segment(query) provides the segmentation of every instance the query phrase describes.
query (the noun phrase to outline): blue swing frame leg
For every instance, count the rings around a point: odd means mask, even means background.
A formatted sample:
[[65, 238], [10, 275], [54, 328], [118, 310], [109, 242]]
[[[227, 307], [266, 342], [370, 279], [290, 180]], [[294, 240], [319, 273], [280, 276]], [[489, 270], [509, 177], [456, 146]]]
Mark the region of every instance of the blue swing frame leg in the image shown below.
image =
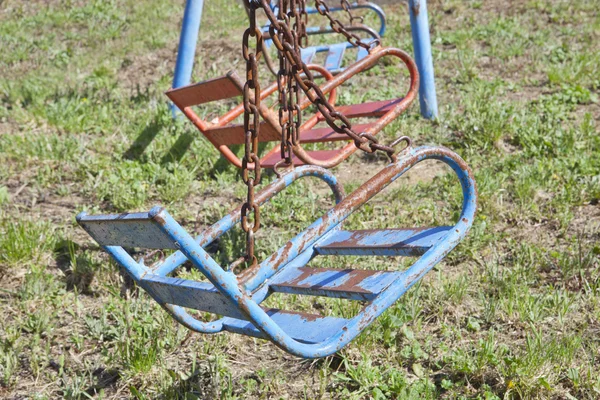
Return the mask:
[[[194, 61], [195, 54], [202, 16], [203, 6], [204, 0], [187, 0], [184, 13], [175, 69], [173, 84], [173, 88], [181, 87], [190, 84]], [[174, 118], [182, 114], [174, 104], [170, 105]]]
[[435, 87], [434, 72], [428, 19], [427, 6], [426, 0], [409, 0], [409, 8], [412, 36], [416, 63], [420, 74], [420, 84], [419, 93], [421, 113], [424, 118], [429, 119], [436, 119], [438, 116], [438, 109], [436, 92]]

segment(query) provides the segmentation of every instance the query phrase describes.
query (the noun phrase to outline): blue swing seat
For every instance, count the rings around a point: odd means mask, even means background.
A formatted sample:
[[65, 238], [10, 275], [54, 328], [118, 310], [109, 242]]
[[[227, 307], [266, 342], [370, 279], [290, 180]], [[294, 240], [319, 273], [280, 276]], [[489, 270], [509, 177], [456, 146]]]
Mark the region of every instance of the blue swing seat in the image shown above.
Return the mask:
[[[203, 249], [240, 221], [241, 206], [196, 237], [191, 237], [162, 207], [154, 207], [150, 212], [113, 215], [89, 216], [84, 212], [77, 216], [77, 221], [133, 278], [155, 300], [179, 322], [193, 330], [205, 333], [227, 331], [270, 340], [289, 353], [305, 358], [317, 358], [333, 354], [350, 342], [438, 263], [464, 238], [474, 219], [477, 196], [472, 172], [459, 156], [447, 149], [439, 147], [408, 148], [396, 162], [390, 164], [346, 197], [337, 180], [328, 170], [313, 166], [301, 166], [277, 179], [256, 195], [256, 201], [262, 205], [297, 179], [306, 176], [315, 176], [325, 181], [333, 191], [337, 205], [252, 270], [247, 270], [237, 275], [223, 268]], [[416, 164], [427, 159], [439, 160], [449, 165], [459, 178], [463, 193], [462, 213], [455, 225], [429, 228], [346, 231], [341, 228], [343, 221], [376, 194]], [[268, 296], [276, 292], [302, 295], [321, 296], [363, 301], [365, 305], [357, 315], [349, 319], [268, 308], [260, 305]], [[327, 255], [388, 256], [409, 256], [418, 258], [406, 271], [380, 271], [324, 268], [313, 268], [306, 266], [314, 257]], [[178, 250], [158, 265], [150, 267], [134, 260], [124, 247]], [[200, 282], [167, 276], [188, 260], [207, 278], [209, 282]], [[184, 308], [209, 312], [222, 317], [212, 322], [203, 322], [191, 316]]]

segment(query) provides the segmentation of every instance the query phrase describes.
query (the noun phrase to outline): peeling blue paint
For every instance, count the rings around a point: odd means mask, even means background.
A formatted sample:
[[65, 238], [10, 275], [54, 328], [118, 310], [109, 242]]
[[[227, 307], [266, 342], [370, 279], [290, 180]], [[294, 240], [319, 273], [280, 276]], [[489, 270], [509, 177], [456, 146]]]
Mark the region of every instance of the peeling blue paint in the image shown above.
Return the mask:
[[[332, 173], [317, 167], [300, 167], [273, 182], [256, 196], [263, 204], [301, 176], [316, 176], [326, 181], [335, 193], [337, 205], [261, 263], [258, 269], [247, 276], [238, 276], [222, 268], [203, 248], [239, 221], [239, 208], [195, 238], [191, 237], [163, 208], [155, 208], [148, 213], [95, 216], [79, 215], [77, 220], [133, 278], [143, 288], [180, 323], [198, 332], [215, 333], [223, 330], [268, 339], [289, 353], [306, 358], [325, 357], [344, 347], [438, 263], [464, 238], [475, 217], [477, 194], [472, 172], [459, 156], [447, 149], [439, 147], [420, 147], [406, 150], [397, 161], [389, 165], [345, 198]], [[460, 179], [463, 195], [462, 213], [454, 226], [419, 229], [391, 229], [367, 231], [341, 231], [341, 222], [388, 185], [418, 163], [427, 159], [435, 159], [448, 164]], [[259, 304], [272, 293], [281, 292], [344, 298], [368, 302], [356, 316], [346, 319], [264, 308]], [[319, 254], [339, 254], [340, 249], [366, 255], [392, 254], [403, 256], [419, 254], [419, 258], [406, 271], [371, 271], [307, 268], [307, 263]], [[151, 269], [136, 261], [121, 247], [113, 242], [120, 238], [125, 242], [148, 245], [173, 243], [179, 250], [160, 266]], [[211, 283], [197, 282], [163, 276], [186, 261], [190, 261]], [[201, 322], [189, 315], [183, 307], [212, 312], [225, 317], [213, 322]], [[134, 237], [127, 237], [127, 232], [133, 235], [146, 231], [159, 238], [157, 243]]]

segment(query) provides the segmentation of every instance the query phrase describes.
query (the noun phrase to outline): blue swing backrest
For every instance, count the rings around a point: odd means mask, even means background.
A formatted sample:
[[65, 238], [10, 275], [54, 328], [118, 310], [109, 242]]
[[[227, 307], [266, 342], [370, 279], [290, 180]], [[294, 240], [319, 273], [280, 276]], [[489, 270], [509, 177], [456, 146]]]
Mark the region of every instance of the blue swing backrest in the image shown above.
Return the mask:
[[[311, 46], [301, 49], [301, 55], [302, 59], [305, 64], [311, 64], [317, 54], [327, 52], [324, 67], [334, 74], [343, 71], [342, 63], [345, 50], [354, 47], [349, 42], [345, 41], [340, 43]], [[377, 33], [382, 38], [386, 30], [386, 19], [384, 11], [378, 5], [368, 2], [364, 3], [354, 3], [350, 5], [350, 10], [361, 9], [367, 9], [375, 13], [379, 20], [379, 26], [372, 35], [372, 40], [376, 38], [373, 34]], [[315, 35], [335, 33], [332, 29], [323, 29], [317, 26], [310, 26], [306, 28], [307, 35]], [[368, 55], [368, 51], [360, 46], [355, 61], [359, 61]], [[307, 6], [306, 10], [307, 14], [318, 14], [317, 8]], [[338, 12], [343, 11], [342, 7], [330, 7], [330, 12]], [[277, 1], [273, 1], [270, 6], [273, 11], [277, 11]], [[272, 39], [267, 39], [264, 44], [268, 49], [272, 44]], [[263, 28], [263, 32], [268, 32], [270, 24], [268, 22]]]

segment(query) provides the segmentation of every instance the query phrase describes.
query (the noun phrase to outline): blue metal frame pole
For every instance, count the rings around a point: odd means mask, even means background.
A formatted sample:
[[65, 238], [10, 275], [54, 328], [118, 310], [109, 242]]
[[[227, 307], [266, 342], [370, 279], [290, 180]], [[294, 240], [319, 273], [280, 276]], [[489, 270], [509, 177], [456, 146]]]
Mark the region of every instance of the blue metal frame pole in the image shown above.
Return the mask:
[[[182, 87], [190, 83], [194, 61], [196, 48], [200, 27], [204, 0], [187, 0], [183, 18], [179, 45], [173, 83], [173, 88]], [[174, 118], [178, 113], [178, 109], [173, 103], [171, 106]]]
[[431, 51], [431, 44], [426, 0], [409, 0], [409, 11], [415, 57], [420, 76], [420, 90], [419, 88], [421, 113], [426, 119], [435, 119], [438, 115], [438, 110], [435, 86], [433, 63]]

